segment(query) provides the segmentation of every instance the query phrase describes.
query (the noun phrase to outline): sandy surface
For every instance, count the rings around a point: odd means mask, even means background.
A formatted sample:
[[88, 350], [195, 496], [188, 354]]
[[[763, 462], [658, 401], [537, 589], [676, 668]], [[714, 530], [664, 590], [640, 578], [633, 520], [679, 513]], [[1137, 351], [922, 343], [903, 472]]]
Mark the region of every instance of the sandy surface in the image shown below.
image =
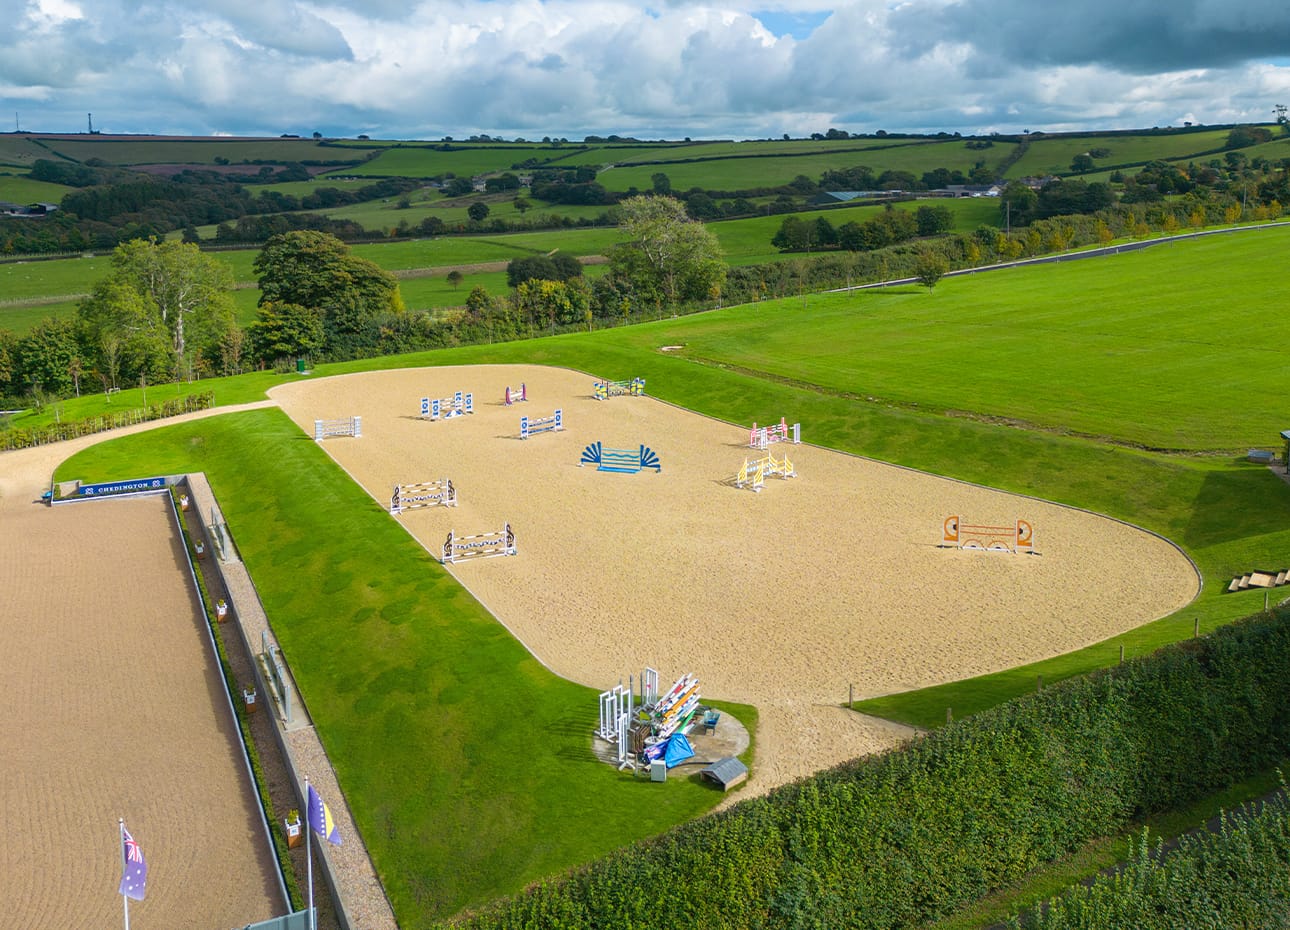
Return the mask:
[[[902, 729], [838, 709], [853, 684], [857, 698], [911, 689], [1011, 667], [1077, 649], [1181, 608], [1198, 592], [1198, 579], [1189, 561], [1168, 542], [1109, 519], [804, 445], [774, 447], [791, 458], [799, 477], [769, 480], [759, 495], [729, 483], [747, 455], [747, 428], [723, 424], [647, 398], [593, 399], [590, 375], [539, 367], [492, 366], [391, 371], [304, 381], [274, 389], [271, 396], [312, 436], [314, 418], [362, 417], [362, 438], [328, 438], [323, 447], [376, 499], [387, 505], [394, 484], [452, 478], [460, 506], [407, 512], [397, 519], [436, 556], [449, 529], [463, 535], [499, 530], [509, 521], [517, 537], [519, 557], [479, 560], [450, 570], [555, 673], [603, 689], [649, 665], [670, 680], [689, 670], [701, 678], [705, 697], [754, 703], [762, 714], [754, 784], [761, 789], [890, 744], [906, 735]], [[940, 548], [943, 521], [953, 513], [967, 523], [1008, 524], [1021, 517], [1034, 525], [1037, 556]], [[577, 466], [583, 447], [596, 440], [613, 449], [649, 445], [661, 458], [662, 473], [614, 474]], [[435, 423], [418, 418], [420, 397], [448, 397], [457, 390], [474, 392], [475, 415]], [[519, 441], [519, 417], [547, 417], [559, 406], [567, 429]], [[527, 382], [529, 403], [503, 406], [504, 387]], [[748, 410], [748, 421], [777, 422], [784, 410]]]
[[0, 631], [4, 670], [0, 682], [0, 809], [4, 812], [6, 839], [0, 857], [0, 891], [10, 923], [20, 927], [95, 928], [121, 926], [119, 816], [139, 841], [149, 866], [148, 899], [131, 903], [131, 924], [138, 927], [241, 926], [285, 911], [234, 728], [194, 598], [181, 541], [164, 497], [109, 500], [50, 508], [36, 503], [56, 462], [100, 437], [0, 455]]

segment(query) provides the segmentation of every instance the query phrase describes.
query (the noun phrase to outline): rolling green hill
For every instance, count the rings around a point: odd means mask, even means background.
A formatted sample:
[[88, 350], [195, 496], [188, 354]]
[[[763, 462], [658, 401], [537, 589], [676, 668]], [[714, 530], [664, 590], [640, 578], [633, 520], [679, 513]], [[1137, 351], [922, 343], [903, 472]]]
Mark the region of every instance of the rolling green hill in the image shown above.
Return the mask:
[[1149, 134], [1112, 133], [1104, 135], [1044, 136], [1030, 140], [1024, 155], [1008, 169], [1007, 178], [1071, 174], [1071, 160], [1077, 155], [1104, 148], [1110, 155], [1096, 160], [1098, 167], [1118, 165], [1141, 165], [1153, 160], [1175, 161], [1212, 156], [1223, 149], [1229, 129]]

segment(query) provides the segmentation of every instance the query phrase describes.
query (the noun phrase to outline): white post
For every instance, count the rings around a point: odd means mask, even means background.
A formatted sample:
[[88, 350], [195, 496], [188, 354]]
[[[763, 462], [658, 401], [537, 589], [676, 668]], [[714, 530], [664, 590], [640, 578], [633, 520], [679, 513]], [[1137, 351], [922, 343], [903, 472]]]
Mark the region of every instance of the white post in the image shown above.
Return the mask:
[[[118, 846], [120, 851], [122, 872], [123, 876], [126, 866], [125, 852], [124, 845], [124, 831], [123, 818], [119, 818], [119, 825]], [[129, 930], [129, 911], [128, 906], [129, 896], [122, 894], [124, 913], [124, 924], [125, 930]]]
[[308, 789], [309, 785], [308, 776], [305, 776], [305, 794], [304, 798], [305, 818], [304, 831], [306, 835], [307, 853], [308, 888], [309, 930], [316, 930], [316, 918], [314, 906], [312, 862], [312, 830], [309, 823], [308, 796]]

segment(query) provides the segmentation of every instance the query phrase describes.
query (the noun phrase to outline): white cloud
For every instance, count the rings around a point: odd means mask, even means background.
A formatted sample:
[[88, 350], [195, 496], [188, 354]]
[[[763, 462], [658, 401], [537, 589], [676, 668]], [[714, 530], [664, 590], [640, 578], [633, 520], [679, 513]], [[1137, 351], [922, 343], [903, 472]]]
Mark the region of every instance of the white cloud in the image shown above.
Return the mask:
[[618, 132], [651, 138], [799, 134], [826, 129], [964, 131], [1143, 126], [1270, 118], [1273, 103], [1290, 102], [1290, 68], [1269, 61], [1290, 46], [1290, 10], [1279, 0], [1180, 0], [1166, 10], [1153, 0], [1073, 0], [1057, 6], [1014, 0], [858, 0], [825, 10], [814, 0], [652, 3], [615, 0], [152, 0], [145, 15], [123, 0], [0, 0], [0, 19], [15, 25], [0, 32], [0, 108], [28, 110], [22, 123], [36, 129], [76, 129], [89, 108], [106, 127], [199, 132], [365, 131], [405, 137], [485, 133], [532, 136]]

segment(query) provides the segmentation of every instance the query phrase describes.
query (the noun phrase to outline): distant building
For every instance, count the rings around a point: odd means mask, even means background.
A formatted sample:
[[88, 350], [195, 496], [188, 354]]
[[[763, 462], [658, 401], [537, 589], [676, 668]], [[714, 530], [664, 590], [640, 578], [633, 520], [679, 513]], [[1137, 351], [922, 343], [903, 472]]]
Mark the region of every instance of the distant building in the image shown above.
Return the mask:
[[858, 199], [862, 199], [886, 196], [890, 196], [894, 192], [888, 191], [829, 191], [820, 193], [811, 199], [813, 203], [824, 205], [850, 202]]
[[942, 196], [950, 196], [958, 198], [967, 197], [999, 197], [1002, 191], [1002, 186], [998, 183], [986, 185], [948, 185], [941, 190], [947, 192]]
[[14, 217], [38, 218], [43, 217], [58, 210], [57, 204], [43, 202], [26, 205], [0, 201], [0, 215]]

